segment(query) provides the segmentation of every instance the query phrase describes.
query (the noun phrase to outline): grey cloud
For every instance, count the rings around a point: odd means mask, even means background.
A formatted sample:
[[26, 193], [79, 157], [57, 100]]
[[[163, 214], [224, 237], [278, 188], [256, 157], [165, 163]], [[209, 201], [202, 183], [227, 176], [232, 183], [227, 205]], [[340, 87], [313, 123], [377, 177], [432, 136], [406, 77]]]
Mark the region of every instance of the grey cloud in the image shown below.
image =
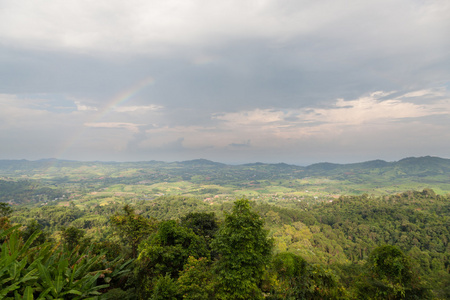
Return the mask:
[[248, 140], [244, 143], [233, 143], [229, 144], [229, 146], [238, 148], [245, 147], [251, 147], [251, 140]]
[[[65, 155], [83, 159], [152, 159], [156, 156], [170, 160], [204, 157], [224, 161], [254, 160], [279, 161], [278, 155], [291, 161], [323, 159], [361, 157], [389, 159], [389, 155], [413, 154], [411, 148], [414, 142], [400, 138], [424, 124], [426, 129], [417, 131], [416, 143], [427, 140], [431, 146], [416, 146], [418, 154], [435, 149], [445, 149], [447, 143], [430, 137], [428, 130], [444, 134], [448, 128], [448, 115], [425, 115], [400, 119], [392, 117], [388, 122], [392, 127], [370, 129], [364, 126], [365, 134], [354, 133], [354, 128], [336, 125], [343, 131], [335, 134], [336, 140], [323, 141], [322, 129], [337, 119], [320, 119], [318, 111], [334, 109], [347, 114], [352, 105], [336, 107], [336, 99], [352, 100], [367, 96], [376, 91], [395, 91], [390, 95], [380, 97], [377, 101], [396, 99], [401, 102], [423, 105], [449, 102], [450, 80], [450, 4], [446, 1], [337, 1], [266, 1], [256, 5], [238, 2], [205, 3], [193, 1], [191, 8], [180, 3], [177, 12], [170, 13], [166, 9], [169, 2], [152, 2], [152, 9], [143, 2], [126, 5], [119, 1], [71, 2], [20, 1], [6, 3], [15, 14], [0, 15], [0, 94], [14, 95], [20, 105], [13, 106], [16, 119], [6, 114], [0, 122], [3, 131], [0, 135], [10, 146], [1, 150], [4, 155], [21, 155], [25, 158], [48, 157], [71, 138], [77, 137]], [[267, 127], [236, 126], [216, 116], [232, 116], [240, 118], [257, 110], [281, 113], [283, 118]], [[148, 76], [154, 78], [154, 84], [139, 91], [116, 109], [105, 111], [117, 97]], [[86, 128], [85, 123], [103, 123], [109, 130]], [[417, 96], [402, 97], [409, 92], [416, 93], [424, 90], [438, 91]], [[275, 139], [280, 147], [270, 147], [263, 139]], [[442, 105], [438, 108], [442, 112], [450, 111], [449, 106]], [[151, 107], [159, 109], [136, 109], [132, 107]], [[47, 5], [54, 5], [54, 11], [47, 10]], [[252, 144], [241, 143], [251, 138]], [[64, 8], [67, 14], [57, 15]]]

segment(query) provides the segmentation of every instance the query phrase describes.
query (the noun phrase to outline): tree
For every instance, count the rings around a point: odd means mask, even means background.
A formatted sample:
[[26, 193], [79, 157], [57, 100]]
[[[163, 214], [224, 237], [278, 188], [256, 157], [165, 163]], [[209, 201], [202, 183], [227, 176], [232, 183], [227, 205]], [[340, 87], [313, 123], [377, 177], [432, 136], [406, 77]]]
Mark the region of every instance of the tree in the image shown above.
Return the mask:
[[420, 282], [414, 276], [411, 267], [411, 263], [409, 259], [398, 247], [390, 245], [384, 245], [376, 248], [370, 253], [366, 267], [367, 269], [364, 279], [359, 285], [359, 295], [361, 299], [430, 299], [429, 291], [425, 288], [421, 286]]
[[217, 221], [216, 217], [214, 212], [209, 213], [201, 212], [192, 212], [181, 218], [180, 225], [190, 228], [194, 231], [194, 233], [198, 235], [203, 236], [208, 239], [212, 238], [216, 233], [219, 227]]
[[178, 287], [177, 282], [168, 275], [164, 275], [166, 276], [160, 276], [157, 278], [152, 296], [149, 300], [176, 300], [181, 299], [181, 298]]
[[123, 206], [124, 214], [119, 214], [117, 213], [110, 218], [111, 223], [113, 224], [120, 233], [123, 239], [127, 241], [127, 243], [131, 245], [132, 251], [131, 257], [136, 258], [137, 256], [137, 251], [139, 243], [145, 238], [149, 236], [154, 230], [156, 225], [156, 221], [154, 220], [147, 219], [135, 213], [133, 209], [128, 205]]
[[318, 264], [310, 264], [300, 256], [287, 252], [274, 255], [271, 266], [271, 272], [275, 272], [277, 278], [276, 283], [272, 288], [273, 299], [346, 299], [346, 291], [339, 282], [338, 278], [333, 271]]
[[214, 250], [218, 253], [219, 257], [215, 264], [214, 269], [217, 274], [218, 285], [217, 288], [217, 298], [222, 299], [262, 299], [262, 293], [259, 287], [266, 266], [269, 262], [272, 250], [272, 240], [268, 239], [268, 235], [267, 231], [263, 229], [264, 222], [258, 214], [253, 212], [247, 199], [241, 199], [236, 201], [231, 214], [226, 215], [225, 222], [218, 232], [215, 239], [212, 243]]
[[174, 279], [178, 278], [180, 272], [183, 268], [190, 256], [197, 258], [204, 257], [209, 257], [209, 255], [204, 238], [195, 234], [192, 229], [180, 226], [173, 220], [160, 222], [157, 232], [153, 234], [146, 240], [141, 243], [139, 247], [139, 255], [136, 262], [137, 266], [137, 277], [140, 289], [143, 293], [143, 297], [148, 297], [155, 287], [155, 278], [167, 275]]
[[79, 229], [73, 226], [70, 226], [70, 227], [62, 229], [61, 235], [63, 239], [65, 245], [69, 251], [71, 251], [77, 246], [81, 245], [83, 237], [84, 237], [85, 233], [85, 231], [81, 229]]
[[21, 232], [22, 239], [25, 241], [29, 239], [29, 237], [31, 237], [34, 232], [40, 232], [39, 236], [35, 239], [31, 245], [31, 246], [35, 246], [40, 245], [46, 242], [48, 237], [48, 234], [43, 232], [42, 229], [42, 225], [41, 225], [35, 220], [31, 220], [27, 225], [25, 229]]
[[12, 211], [12, 209], [9, 204], [2, 202], [0, 202], [0, 218], [3, 217], [9, 217], [11, 215]]
[[178, 279], [178, 287], [183, 299], [188, 300], [205, 300], [214, 299], [214, 277], [211, 271], [210, 264], [209, 260], [204, 257], [197, 259], [191, 256], [190, 256], [185, 266]]
[[[216, 216], [214, 212], [209, 213], [201, 212], [192, 212], [194, 213], [189, 213], [185, 216], [180, 219], [180, 225], [189, 228], [193, 230], [195, 234], [201, 236], [205, 239], [208, 249], [211, 250], [211, 243], [215, 236], [219, 228], [219, 225]], [[217, 253], [211, 252], [211, 258], [215, 258], [216, 254]]]

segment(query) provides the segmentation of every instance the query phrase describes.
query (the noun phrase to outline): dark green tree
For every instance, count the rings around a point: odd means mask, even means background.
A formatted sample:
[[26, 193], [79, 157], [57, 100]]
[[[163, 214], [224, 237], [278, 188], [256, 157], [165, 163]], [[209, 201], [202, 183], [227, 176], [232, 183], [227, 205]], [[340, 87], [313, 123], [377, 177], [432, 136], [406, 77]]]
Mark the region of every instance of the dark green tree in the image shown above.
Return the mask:
[[207, 258], [204, 257], [197, 259], [191, 256], [186, 264], [178, 279], [178, 287], [183, 299], [188, 300], [207, 300], [214, 299], [214, 276], [211, 269], [210, 262]]
[[25, 229], [21, 232], [22, 239], [25, 241], [29, 239], [33, 234], [35, 231], [39, 232], [39, 236], [35, 239], [31, 245], [31, 246], [35, 246], [40, 245], [46, 242], [48, 238], [48, 235], [42, 231], [42, 225], [41, 225], [35, 220], [31, 220], [27, 225]]
[[262, 293], [260, 287], [261, 280], [266, 266], [270, 259], [273, 246], [267, 232], [263, 227], [264, 223], [260, 216], [252, 210], [247, 199], [241, 199], [236, 201], [231, 214], [226, 215], [225, 221], [223, 225], [219, 230], [212, 244], [214, 249], [219, 255], [218, 259], [215, 263], [214, 269], [217, 274], [218, 285], [216, 297], [219, 299], [262, 299]]
[[181, 218], [180, 225], [190, 228], [194, 231], [194, 233], [198, 235], [203, 236], [208, 239], [213, 237], [216, 233], [219, 228], [216, 217], [214, 212], [209, 213], [201, 212], [192, 212]]
[[159, 276], [170, 275], [171, 278], [176, 279], [179, 275], [190, 256], [197, 258], [204, 257], [209, 257], [209, 255], [204, 238], [195, 234], [191, 229], [179, 225], [173, 220], [160, 222], [157, 232], [150, 236], [148, 240], [142, 242], [139, 247], [139, 255], [136, 262], [137, 266], [136, 270], [138, 283], [140, 289], [143, 293], [142, 297], [148, 297], [154, 288], [154, 280]]
[[292, 253], [284, 252], [274, 256], [271, 266], [271, 273], [276, 272], [277, 281], [272, 290], [272, 299], [346, 299], [346, 291], [339, 282], [338, 278], [333, 271], [318, 264], [310, 264], [301, 257]]
[[11, 215], [12, 211], [12, 209], [8, 203], [0, 202], [0, 218], [3, 217], [9, 217]]
[[83, 238], [85, 234], [85, 231], [72, 226], [71, 226], [67, 228], [62, 228], [61, 235], [65, 245], [69, 251], [73, 250], [76, 246], [81, 246], [82, 244]]
[[159, 276], [156, 280], [152, 296], [151, 296], [150, 300], [175, 300], [182, 299], [179, 290], [177, 283], [171, 276], [167, 274], [167, 275], [163, 276]]
[[155, 229], [156, 225], [156, 221], [152, 219], [148, 219], [141, 216], [135, 213], [133, 209], [128, 205], [123, 206], [124, 213], [122, 214], [117, 213], [110, 217], [110, 221], [119, 232], [123, 240], [125, 240], [131, 247], [131, 256], [135, 259], [137, 256], [137, 252], [138, 246], [140, 242], [151, 234]]
[[431, 299], [428, 289], [424, 288], [413, 274], [410, 260], [398, 247], [390, 245], [384, 245], [376, 248], [370, 253], [366, 267], [367, 271], [363, 280], [359, 285], [359, 297], [362, 299]]

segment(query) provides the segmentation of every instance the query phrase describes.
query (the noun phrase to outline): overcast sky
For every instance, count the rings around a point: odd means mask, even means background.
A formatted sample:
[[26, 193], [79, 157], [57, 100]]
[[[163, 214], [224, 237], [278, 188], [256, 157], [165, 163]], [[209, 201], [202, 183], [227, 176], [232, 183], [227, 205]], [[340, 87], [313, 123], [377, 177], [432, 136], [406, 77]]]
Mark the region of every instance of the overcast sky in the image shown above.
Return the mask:
[[410, 156], [430, 155], [450, 158], [450, 0], [263, 0], [248, 1], [164, 0], [0, 0], [0, 159], [30, 159], [53, 158], [83, 160], [124, 161], [153, 160], [176, 161], [203, 158], [226, 163], [265, 162], [283, 162], [304, 165], [324, 161], [342, 163], [381, 159], [391, 161]]

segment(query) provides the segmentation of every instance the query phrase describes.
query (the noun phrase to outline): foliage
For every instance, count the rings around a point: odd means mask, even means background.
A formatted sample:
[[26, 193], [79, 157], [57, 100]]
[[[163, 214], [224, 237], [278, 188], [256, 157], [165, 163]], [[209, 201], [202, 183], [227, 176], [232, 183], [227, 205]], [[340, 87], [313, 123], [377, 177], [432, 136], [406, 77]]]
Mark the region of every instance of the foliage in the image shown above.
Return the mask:
[[82, 229], [79, 229], [73, 226], [71, 226], [67, 228], [62, 228], [61, 235], [65, 245], [69, 251], [72, 251], [75, 247], [80, 246], [85, 233]]
[[185, 266], [178, 279], [178, 283], [180, 294], [182, 295], [182, 299], [189, 300], [205, 300], [214, 299], [214, 276], [210, 267], [210, 263], [208, 259], [204, 257], [197, 259], [191, 256], [190, 256]]
[[346, 299], [346, 291], [339, 282], [339, 278], [335, 275], [333, 271], [318, 264], [310, 264], [301, 257], [291, 253], [286, 252], [275, 255], [271, 265], [271, 272], [275, 272], [279, 282], [273, 286], [271, 298], [274, 299]]
[[216, 233], [219, 227], [218, 222], [217, 224], [217, 219], [214, 212], [209, 213], [201, 212], [191, 212], [182, 217], [180, 221], [180, 225], [184, 226], [193, 230], [195, 234], [202, 236], [209, 239], [213, 237]]
[[102, 299], [115, 300], [132, 300], [136, 299], [134, 294], [132, 292], [130, 295], [130, 291], [125, 291], [120, 288], [116, 288], [109, 290], [109, 291], [102, 295]]
[[0, 180], [0, 215], [2, 210], [1, 208], [2, 202], [9, 202], [19, 204], [24, 204], [48, 201], [53, 201], [53, 200], [65, 197], [64, 192], [59, 189], [52, 188], [48, 186], [44, 186], [36, 181], [24, 180], [13, 181], [9, 180]]
[[136, 270], [140, 288], [148, 293], [154, 288], [153, 283], [153, 277], [169, 275], [173, 278], [178, 278], [179, 273], [183, 268], [190, 256], [197, 258], [204, 257], [209, 257], [209, 253], [204, 238], [195, 234], [192, 229], [180, 226], [173, 220], [160, 222], [157, 232], [150, 236], [148, 240], [143, 241], [139, 247], [139, 256], [136, 262], [138, 266]]
[[214, 269], [217, 274], [218, 287], [217, 296], [218, 299], [259, 299], [263, 297], [259, 287], [265, 268], [269, 261], [272, 248], [272, 241], [268, 239], [268, 235], [267, 231], [263, 229], [264, 222], [258, 214], [252, 211], [248, 200], [244, 199], [240, 199], [235, 202], [231, 214], [227, 214], [224, 222], [222, 226], [219, 230], [213, 242], [213, 248], [219, 255], [218, 260], [215, 262]]
[[168, 275], [162, 276], [160, 275], [156, 280], [151, 298], [149, 299], [154, 300], [174, 300], [181, 299], [179, 291], [177, 284], [177, 282], [167, 274]]
[[0, 203], [0, 218], [5, 217], [9, 217], [13, 211], [9, 204], [1, 202]]
[[35, 220], [31, 220], [27, 225], [25, 229], [21, 231], [21, 236], [24, 241], [28, 240], [35, 232], [39, 232], [39, 236], [35, 239], [31, 245], [32, 247], [35, 246], [40, 245], [46, 242], [48, 238], [48, 234], [44, 232], [43, 233], [42, 226]]
[[24, 244], [21, 240], [18, 225], [0, 233], [0, 237], [7, 236], [8, 238], [1, 247], [0, 260], [0, 280], [1, 284], [0, 297], [7, 299], [22, 297], [32, 300], [35, 296], [39, 299], [86, 299], [96, 295], [100, 295], [99, 290], [109, 285], [97, 285], [97, 279], [107, 271], [95, 269], [103, 257], [84, 253], [78, 256], [75, 252], [69, 253], [59, 249], [50, 243], [45, 244], [39, 247], [31, 248], [30, 246], [40, 233], [37, 232], [30, 236]]
[[155, 226], [155, 221], [147, 219], [135, 213], [133, 209], [128, 205], [123, 206], [124, 214], [119, 214], [117, 213], [110, 218], [111, 222], [120, 233], [122, 238], [128, 242], [131, 246], [132, 250], [131, 256], [136, 259], [137, 255], [137, 250], [139, 243], [153, 231]]
[[427, 289], [420, 285], [420, 282], [414, 277], [409, 259], [397, 246], [386, 245], [375, 248], [370, 254], [367, 264], [367, 272], [365, 277], [359, 285], [359, 295], [361, 299], [415, 299], [431, 299], [430, 295]]
[[[95, 287], [109, 284], [108, 288], [97, 289], [103, 298], [136, 299], [139, 291], [144, 290], [144, 297], [153, 297], [157, 282], [161, 288], [175, 285], [181, 298], [259, 298], [262, 290], [267, 298], [356, 298], [384, 297], [429, 298], [426, 287], [431, 287], [434, 298], [449, 299], [450, 265], [450, 195], [442, 196], [448, 181], [446, 162], [430, 167], [436, 160], [432, 158], [402, 161], [394, 164], [378, 162], [350, 165], [321, 165], [308, 168], [258, 164], [233, 167], [211, 164], [201, 161], [167, 164], [155, 162], [151, 163], [109, 164], [56, 163], [44, 174], [33, 167], [26, 172], [11, 170], [7, 185], [16, 188], [14, 199], [27, 205], [15, 205], [8, 217], [0, 217], [0, 229], [6, 231], [17, 223], [25, 225], [0, 236], [0, 244], [10, 245], [13, 232], [18, 231], [17, 244], [21, 247], [31, 240], [24, 254], [11, 260], [20, 264], [27, 257], [24, 268], [4, 269], [0, 279], [11, 286], [11, 278], [25, 278], [26, 272], [33, 270], [40, 276], [37, 262], [30, 266], [46, 250], [47, 256], [39, 260], [43, 267], [50, 257], [60, 257], [72, 266], [82, 257], [100, 257], [90, 272], [104, 270], [95, 281]], [[257, 222], [250, 221], [247, 214], [234, 213], [233, 203], [229, 199], [238, 193], [252, 195], [251, 212], [259, 214], [255, 219], [266, 219], [261, 230], [274, 239], [275, 265], [260, 267], [246, 263], [246, 258], [260, 255], [252, 250], [252, 242], [239, 244], [248, 234]], [[374, 249], [385, 244], [396, 245], [406, 260], [387, 260], [393, 268], [401, 261], [410, 271], [410, 280], [394, 281], [395, 277], [369, 272]], [[39, 296], [38, 280], [26, 278], [17, 289], [7, 292], [8, 297]], [[64, 200], [44, 200], [46, 194], [32, 194], [43, 186], [62, 193]], [[48, 269], [50, 282], [57, 287], [59, 259], [55, 259]], [[440, 188], [391, 194], [405, 186], [435, 187], [438, 182]], [[351, 196], [322, 196], [329, 193], [340, 193], [351, 187], [355, 189]], [[228, 295], [227, 287], [238, 281], [234, 292]], [[143, 258], [134, 263], [126, 259], [141, 254]], [[157, 233], [157, 222], [151, 217], [157, 217], [161, 222]], [[302, 266], [292, 270], [296, 260]], [[60, 238], [65, 248], [54, 242]], [[78, 297], [69, 293], [63, 298]], [[0, 203], [2, 207], [10, 208], [9, 204]], [[62, 274], [65, 284], [70, 280]], [[19, 177], [30, 178], [24, 183]], [[385, 195], [376, 196], [382, 189]], [[236, 216], [230, 223], [229, 215]], [[254, 225], [238, 227], [245, 223]], [[7, 273], [14, 269], [19, 273]], [[314, 177], [325, 176], [332, 179]]]

